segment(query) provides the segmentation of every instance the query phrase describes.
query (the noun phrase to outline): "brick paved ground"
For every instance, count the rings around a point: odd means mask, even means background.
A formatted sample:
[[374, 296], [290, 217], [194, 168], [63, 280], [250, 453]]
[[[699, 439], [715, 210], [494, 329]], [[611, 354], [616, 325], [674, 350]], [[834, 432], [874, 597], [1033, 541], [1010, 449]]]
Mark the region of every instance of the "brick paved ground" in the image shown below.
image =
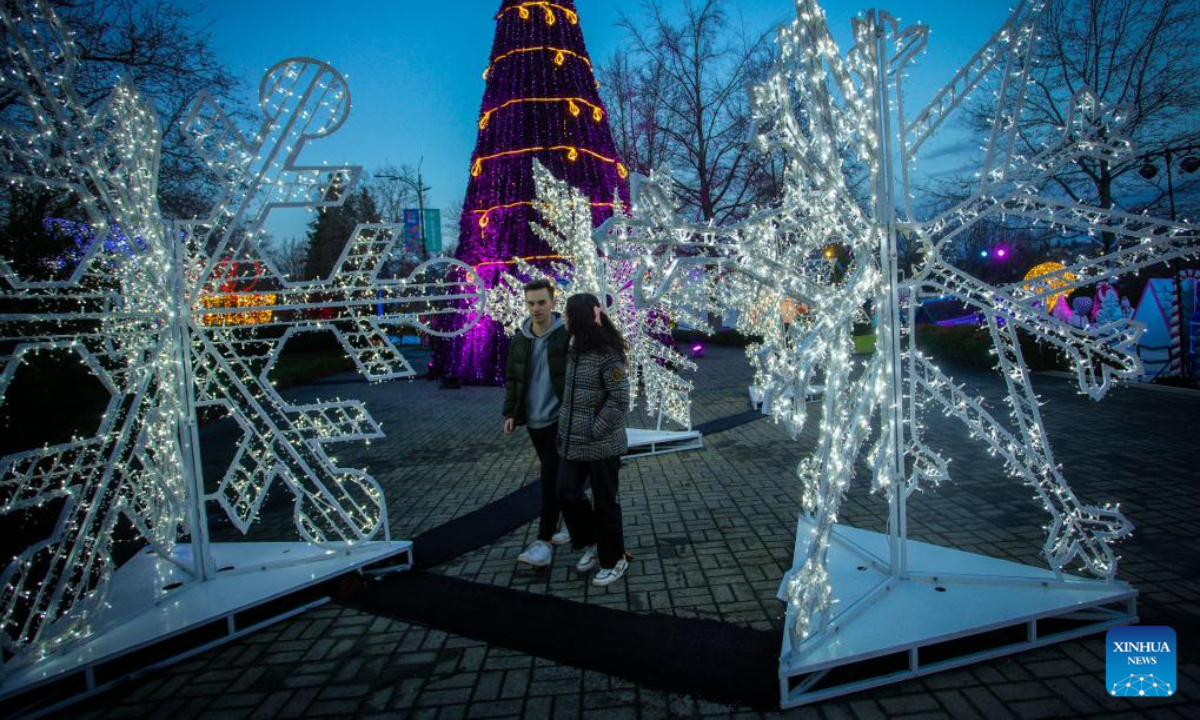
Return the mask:
[[[461, 637], [331, 604], [111, 691], [59, 717], [283, 718], [312, 717], [750, 718], [764, 715], [638, 687], [617, 677], [562, 666]], [[536, 533], [532, 524], [435, 570], [457, 577], [618, 608], [708, 618], [778, 631], [783, 609], [775, 597], [780, 577], [790, 563], [798, 495], [793, 468], [815, 438], [815, 420], [796, 443], [768, 420], [757, 421], [708, 438], [705, 450], [626, 462], [621, 479], [627, 543], [636, 560], [625, 582], [597, 591], [568, 569], [574, 558], [566, 553], [551, 571], [518, 570], [512, 560]], [[1082, 398], [1064, 379], [1041, 376], [1037, 382], [1051, 439], [1076, 491], [1091, 502], [1120, 501], [1139, 529], [1122, 547], [1122, 576], [1140, 588], [1143, 623], [1172, 625], [1183, 640], [1200, 628], [1200, 541], [1193, 530], [1200, 514], [1197, 432], [1200, 397], [1122, 388], [1100, 405]], [[480, 388], [446, 391], [420, 381], [385, 385], [332, 382], [295, 389], [295, 398], [363, 398], [389, 434], [385, 441], [337, 453], [348, 466], [367, 466], [387, 489], [394, 535], [408, 538], [487, 504], [521, 486], [537, 473], [526, 437], [501, 438], [497, 419], [501, 390]], [[1103, 641], [1096, 636], [784, 713], [785, 717], [843, 718], [914, 717], [1187, 717], [1186, 703], [1200, 685], [1200, 665], [1183, 645], [1177, 698], [1135, 701], [1105, 697]], [[953, 458], [954, 483], [916, 496], [910, 505], [911, 537], [1036, 565], [1043, 538], [1041, 507], [954, 423], [939, 416], [927, 418], [930, 440]], [[697, 377], [696, 423], [744, 412], [749, 371], [739, 350], [711, 348]], [[882, 531], [887, 504], [858, 483], [843, 506], [844, 522]], [[289, 539], [287, 505], [281, 497], [254, 535], [255, 539]], [[956, 375], [998, 404], [1002, 386], [989, 374], [958, 370]], [[737, 658], [679, 658], [680, 662], [736, 662]]]

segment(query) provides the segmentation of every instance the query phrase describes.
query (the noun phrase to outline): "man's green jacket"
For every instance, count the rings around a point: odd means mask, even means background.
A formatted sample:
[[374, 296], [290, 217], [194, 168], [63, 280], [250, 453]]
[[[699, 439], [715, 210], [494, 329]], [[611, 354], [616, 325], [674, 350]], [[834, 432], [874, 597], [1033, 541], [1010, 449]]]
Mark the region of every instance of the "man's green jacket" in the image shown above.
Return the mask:
[[[526, 408], [526, 388], [531, 369], [530, 364], [533, 341], [525, 331], [531, 324], [527, 319], [525, 327], [511, 338], [506, 368], [506, 392], [503, 410], [503, 418], [513, 418], [519, 424], [523, 424], [527, 421]], [[560, 326], [552, 331], [547, 338], [550, 376], [555, 393], [561, 402], [564, 392], [567, 353], [569, 341], [568, 333], [565, 327]]]

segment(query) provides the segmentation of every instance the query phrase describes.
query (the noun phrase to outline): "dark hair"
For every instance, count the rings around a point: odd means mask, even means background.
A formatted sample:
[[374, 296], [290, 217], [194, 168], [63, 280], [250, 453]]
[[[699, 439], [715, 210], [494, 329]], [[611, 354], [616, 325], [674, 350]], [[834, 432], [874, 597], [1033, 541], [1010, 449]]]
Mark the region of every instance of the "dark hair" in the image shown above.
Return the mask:
[[595, 308], [602, 306], [597, 297], [589, 293], [578, 293], [569, 297], [566, 304], [566, 314], [569, 332], [574, 341], [574, 347], [576, 354], [593, 350], [617, 352], [627, 363], [627, 343], [606, 313], [600, 313], [601, 325], [595, 323]]
[[548, 279], [543, 278], [532, 280], [524, 284], [524, 292], [527, 293], [531, 291], [546, 289], [548, 292], [552, 300], [555, 295], [555, 289], [552, 283]]

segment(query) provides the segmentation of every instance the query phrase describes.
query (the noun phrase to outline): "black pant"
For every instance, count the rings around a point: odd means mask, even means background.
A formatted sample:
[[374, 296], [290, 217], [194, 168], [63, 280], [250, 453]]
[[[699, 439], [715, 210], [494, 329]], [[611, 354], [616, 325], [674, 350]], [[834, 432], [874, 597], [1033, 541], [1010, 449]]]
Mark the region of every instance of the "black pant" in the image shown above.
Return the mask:
[[[624, 554], [624, 546], [621, 509], [618, 501], [620, 457], [612, 457], [593, 461], [560, 460], [560, 471], [558, 487], [558, 498], [575, 549], [581, 549], [596, 543], [601, 567], [613, 568]], [[584, 493], [585, 484], [590, 477], [595, 505], [595, 509]]]
[[539, 540], [549, 542], [557, 530], [560, 514], [560, 510], [557, 494], [557, 482], [560, 460], [556, 449], [557, 424], [537, 429], [527, 428], [540, 462], [542, 493], [541, 513], [538, 536]]

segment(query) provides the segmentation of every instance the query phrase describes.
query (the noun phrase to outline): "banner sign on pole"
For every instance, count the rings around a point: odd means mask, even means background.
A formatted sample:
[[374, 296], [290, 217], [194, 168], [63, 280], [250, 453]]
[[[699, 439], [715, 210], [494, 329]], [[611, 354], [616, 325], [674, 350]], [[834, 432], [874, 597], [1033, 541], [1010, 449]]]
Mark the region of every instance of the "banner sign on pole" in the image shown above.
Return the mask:
[[403, 239], [404, 251], [407, 253], [421, 253], [421, 243], [420, 218], [419, 209], [405, 209], [403, 212]]
[[440, 209], [425, 209], [425, 250], [428, 256], [439, 255], [442, 251], [442, 235], [441, 214]]

